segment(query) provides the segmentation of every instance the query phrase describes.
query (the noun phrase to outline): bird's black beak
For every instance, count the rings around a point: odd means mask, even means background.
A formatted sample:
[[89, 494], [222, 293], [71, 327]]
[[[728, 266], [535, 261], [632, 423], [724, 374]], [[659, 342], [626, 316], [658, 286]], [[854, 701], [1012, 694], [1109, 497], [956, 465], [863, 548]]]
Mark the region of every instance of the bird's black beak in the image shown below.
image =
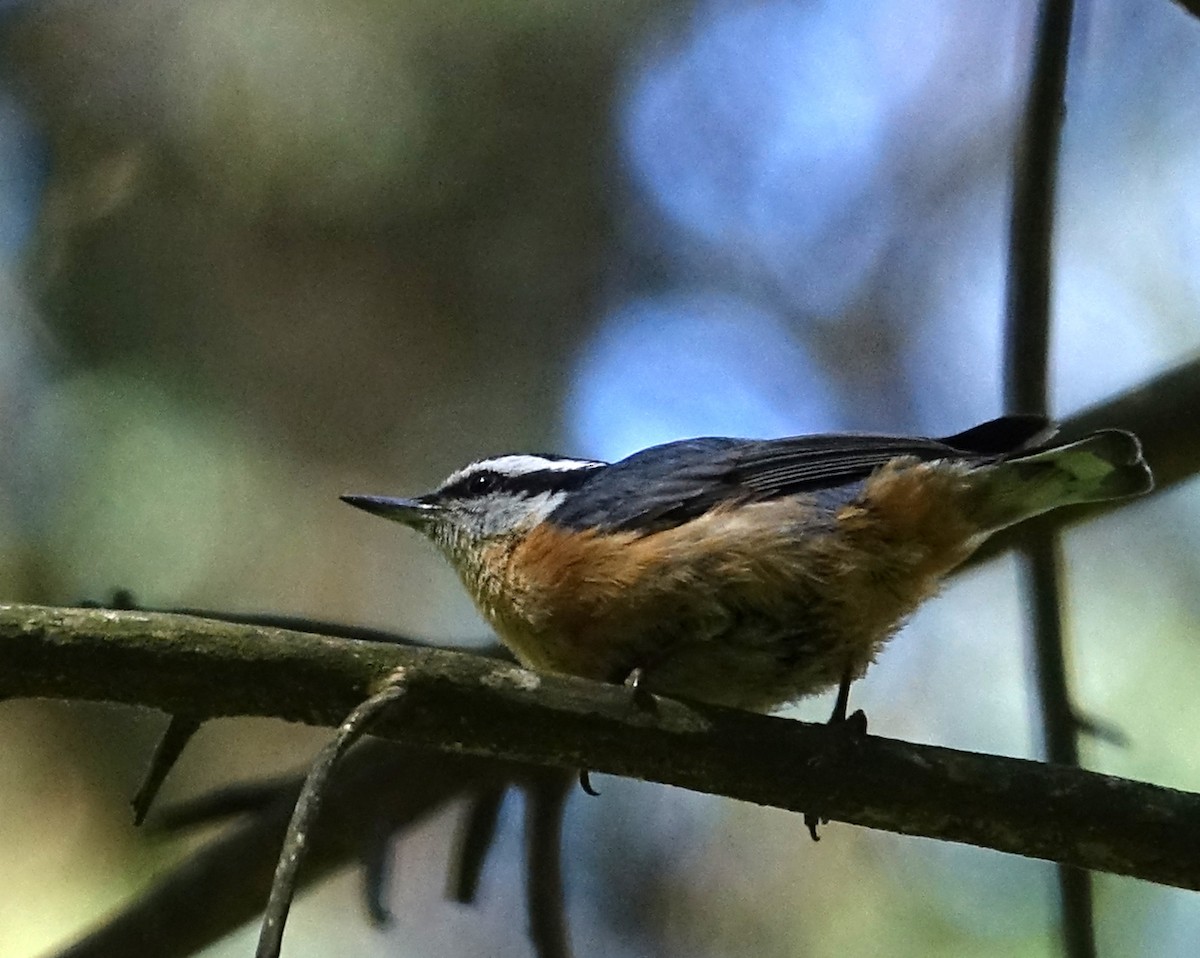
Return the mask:
[[342, 501], [372, 514], [413, 527], [419, 527], [436, 517], [441, 508], [436, 505], [419, 499], [347, 494], [339, 497]]

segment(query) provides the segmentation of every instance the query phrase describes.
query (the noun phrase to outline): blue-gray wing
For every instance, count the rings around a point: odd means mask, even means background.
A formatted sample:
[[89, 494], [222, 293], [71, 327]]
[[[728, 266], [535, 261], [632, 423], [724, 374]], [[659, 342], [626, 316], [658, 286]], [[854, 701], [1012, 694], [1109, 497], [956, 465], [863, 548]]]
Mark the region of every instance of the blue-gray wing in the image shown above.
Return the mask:
[[760, 501], [788, 495], [836, 490], [856, 485], [881, 466], [900, 456], [926, 461], [949, 458], [982, 463], [1025, 450], [1048, 436], [1048, 423], [1040, 417], [1014, 416], [996, 420], [944, 439], [848, 434], [817, 435], [771, 440], [754, 440], [714, 437], [688, 440], [652, 447], [598, 470], [550, 516], [550, 520], [565, 527], [583, 529], [656, 531], [678, 525], [728, 501]]

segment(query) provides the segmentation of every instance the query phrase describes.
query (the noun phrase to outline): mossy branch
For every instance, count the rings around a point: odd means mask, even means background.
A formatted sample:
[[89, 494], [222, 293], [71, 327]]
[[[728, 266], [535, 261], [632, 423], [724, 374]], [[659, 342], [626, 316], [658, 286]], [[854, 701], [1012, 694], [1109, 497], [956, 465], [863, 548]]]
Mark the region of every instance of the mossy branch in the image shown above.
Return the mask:
[[493, 659], [434, 649], [418, 649], [155, 613], [0, 605], [0, 696], [103, 700], [198, 716], [255, 715], [334, 726], [397, 668], [405, 668], [407, 695], [373, 727], [374, 734], [432, 750], [567, 768], [584, 767], [792, 810], [818, 809], [830, 819], [891, 831], [965, 843], [1200, 890], [1200, 796], [1080, 770], [841, 732], [824, 726], [661, 699], [650, 710], [619, 687], [532, 673]]

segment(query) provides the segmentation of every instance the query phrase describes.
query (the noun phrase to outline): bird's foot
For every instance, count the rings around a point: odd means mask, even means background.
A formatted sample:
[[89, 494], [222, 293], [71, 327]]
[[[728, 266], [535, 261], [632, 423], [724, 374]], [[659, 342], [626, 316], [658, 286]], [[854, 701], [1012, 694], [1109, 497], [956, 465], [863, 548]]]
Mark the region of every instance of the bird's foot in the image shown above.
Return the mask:
[[[826, 725], [839, 736], [844, 736], [844, 741], [851, 741], [865, 736], [867, 732], [868, 722], [864, 711], [860, 709], [847, 716], [845, 712], [845, 703], [842, 696], [839, 696], [839, 702]], [[818, 826], [829, 823], [829, 819], [816, 812], [805, 812], [804, 823], [813, 841], [819, 841]]]
[[645, 670], [640, 666], [631, 670], [623, 681], [623, 685], [630, 693], [632, 702], [642, 711], [652, 713], [657, 710], [657, 704], [654, 696], [645, 686]]

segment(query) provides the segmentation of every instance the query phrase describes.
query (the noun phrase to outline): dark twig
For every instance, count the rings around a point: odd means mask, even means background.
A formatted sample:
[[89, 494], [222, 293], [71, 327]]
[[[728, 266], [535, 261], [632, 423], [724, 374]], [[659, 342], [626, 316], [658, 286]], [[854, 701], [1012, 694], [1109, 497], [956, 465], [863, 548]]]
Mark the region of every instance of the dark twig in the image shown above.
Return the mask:
[[1097, 741], [1121, 748], [1128, 748], [1132, 742], [1125, 731], [1116, 725], [1081, 711], [1076, 707], [1074, 718], [1074, 724], [1081, 735], [1085, 735]]
[[464, 821], [461, 827], [455, 869], [451, 879], [449, 893], [453, 900], [465, 904], [472, 903], [476, 896], [483, 867], [494, 840], [500, 811], [507, 789], [502, 787], [480, 789], [473, 796]]
[[164, 781], [189, 741], [202, 725], [201, 720], [185, 715], [172, 715], [165, 730], [156, 747], [140, 787], [131, 802], [134, 814], [134, 825], [141, 825]]
[[1064, 97], [1073, 0], [1043, 0], [1040, 9], [1032, 68], [1021, 134], [1015, 158], [1007, 275], [1006, 398], [1011, 412], [1045, 413], [1047, 409], [1048, 349], [1050, 330], [1050, 300], [1052, 280], [1052, 246], [1057, 167], [1061, 126], [1065, 112]]
[[[1061, 549], [1058, 537], [1052, 534], [1031, 536], [1022, 565], [1025, 592], [1031, 597], [1031, 619], [1034, 637], [1035, 671], [1041, 708], [1044, 745], [1048, 759], [1058, 765], [1079, 766], [1078, 733], [1080, 729], [1068, 686], [1062, 618], [1060, 576]], [[1064, 951], [1068, 958], [1089, 958], [1096, 954], [1091, 872], [1061, 863], [1057, 867]]]
[[383, 821], [377, 821], [372, 824], [362, 855], [362, 886], [365, 905], [372, 924], [381, 928], [391, 923], [392, 917], [387, 901], [392, 884], [393, 856], [392, 832]]
[[318, 754], [300, 792], [285, 838], [262, 923], [256, 958], [278, 958], [286, 919], [296, 890], [298, 869], [305, 857], [312, 827], [319, 813], [327, 782], [338, 760], [367, 730], [380, 715], [407, 693], [404, 668], [399, 668], [389, 675], [382, 687], [354, 709], [340, 725], [335, 736]]
[[258, 813], [279, 799], [280, 791], [300, 787], [289, 776], [250, 782], [240, 782], [218, 788], [193, 798], [174, 803], [155, 812], [148, 827], [156, 832], [173, 832], [208, 824], [239, 815]]
[[[1074, 0], [1043, 0], [1040, 8], [1030, 83], [1014, 171], [1007, 293], [1006, 394], [1012, 412], [1047, 413], [1051, 291], [1053, 263], [1052, 250], [1056, 185]], [[1066, 670], [1059, 581], [1059, 542], [1056, 535], [1029, 533], [1022, 562], [1027, 593], [1032, 597], [1033, 643], [1044, 737], [1049, 759], [1059, 764], [1078, 766], [1076, 711], [1071, 702]], [[1069, 958], [1092, 958], [1095, 954], [1091, 878], [1088, 872], [1061, 863], [1058, 868], [1064, 949]]]
[[537, 958], [566, 958], [570, 956], [562, 872], [562, 830], [566, 800], [573, 782], [569, 775], [551, 772], [541, 774], [526, 785], [527, 901], [531, 937]]
[[[279, 851], [304, 778], [291, 776], [222, 790], [219, 795], [161, 809], [149, 818], [154, 827], [169, 827], [178, 817], [183, 825], [214, 818], [222, 809], [253, 812], [242, 815], [89, 933], [58, 954], [55, 958], [186, 958], [259, 916], [268, 896]], [[299, 882], [306, 887], [361, 856], [363, 835], [373, 831], [400, 832], [474, 788], [496, 788], [535, 772], [528, 766], [411, 748], [369, 736], [347, 754], [330, 782]]]

